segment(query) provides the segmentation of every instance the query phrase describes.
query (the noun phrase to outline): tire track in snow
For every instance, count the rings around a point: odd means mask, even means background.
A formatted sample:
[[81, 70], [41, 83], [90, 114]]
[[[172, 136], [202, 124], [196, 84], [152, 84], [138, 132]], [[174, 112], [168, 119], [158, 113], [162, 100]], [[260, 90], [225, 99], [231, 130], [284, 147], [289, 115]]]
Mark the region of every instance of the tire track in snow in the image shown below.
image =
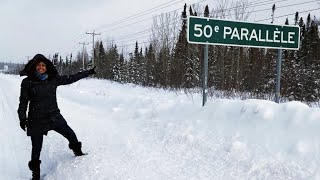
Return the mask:
[[16, 82], [12, 82], [11, 83], [12, 79], [8, 79], [3, 76], [0, 76], [0, 125], [1, 129], [0, 134], [0, 143], [2, 144], [0, 148], [0, 174], [4, 177], [8, 179], [20, 179], [29, 175], [27, 164], [30, 154], [30, 143], [27, 137], [24, 132], [20, 129], [17, 111], [19, 100], [20, 86]]

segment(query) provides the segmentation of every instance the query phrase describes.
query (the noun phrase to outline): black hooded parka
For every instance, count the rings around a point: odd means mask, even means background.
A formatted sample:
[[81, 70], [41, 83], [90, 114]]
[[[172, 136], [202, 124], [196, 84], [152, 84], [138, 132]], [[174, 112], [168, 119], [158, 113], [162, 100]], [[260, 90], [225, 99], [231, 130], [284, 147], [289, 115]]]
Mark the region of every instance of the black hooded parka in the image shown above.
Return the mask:
[[[89, 76], [89, 72], [87, 71], [80, 72], [76, 74], [67, 76], [60, 76], [51, 61], [46, 58], [41, 54], [37, 54], [33, 59], [31, 59], [25, 67], [20, 73], [21, 76], [26, 75], [28, 76], [21, 82], [20, 101], [18, 111], [20, 121], [27, 121], [27, 135], [30, 136], [44, 134], [46, 135], [49, 130], [53, 130], [56, 127], [67, 123], [60, 113], [57, 103], [56, 92], [58, 86], [70, 84], [79, 80], [85, 78]], [[38, 62], [44, 62], [46, 65], [48, 77], [46, 80], [41, 80], [35, 76], [36, 66]], [[26, 113], [29, 103], [28, 117]]]

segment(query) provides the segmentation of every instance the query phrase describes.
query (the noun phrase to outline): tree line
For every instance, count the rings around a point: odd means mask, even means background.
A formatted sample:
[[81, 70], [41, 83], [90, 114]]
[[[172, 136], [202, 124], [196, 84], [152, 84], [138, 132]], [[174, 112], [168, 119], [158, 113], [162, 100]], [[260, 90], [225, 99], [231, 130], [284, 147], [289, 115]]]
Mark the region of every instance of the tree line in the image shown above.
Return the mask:
[[[136, 42], [134, 50], [127, 58], [123, 52], [119, 52], [120, 49], [117, 44], [111, 41], [106, 45], [101, 41], [95, 42], [95, 66], [97, 66], [97, 73], [95, 77], [106, 79], [122, 83], [134, 83], [142, 86], [172, 89], [182, 89], [187, 90], [202, 87], [203, 47], [203, 45], [191, 44], [187, 43], [187, 15], [196, 16], [215, 17], [216, 13], [210, 12], [208, 6], [204, 7], [204, 12], [196, 12], [191, 6], [188, 10], [185, 4], [180, 19], [178, 14], [170, 17], [162, 16], [162, 20], [154, 21], [163, 23], [154, 25], [153, 33], [151, 37], [148, 45], [143, 47]], [[263, 94], [272, 94], [275, 90], [276, 66], [277, 50], [272, 49], [210, 45], [209, 48], [209, 60], [208, 85], [209, 89], [220, 90], [224, 92], [249, 92], [257, 97]], [[309, 102], [319, 101], [320, 97], [320, 43], [319, 22], [309, 14], [304, 21], [297, 11], [293, 24], [300, 27], [300, 37], [301, 41], [299, 50], [283, 50], [281, 82], [281, 96], [290, 100], [295, 100]], [[75, 58], [70, 55], [64, 59], [57, 54], [52, 57], [52, 60], [56, 66], [60, 74], [67, 74], [74, 73], [91, 64], [90, 58], [87, 52], [78, 52]], [[169, 24], [178, 17], [180, 22], [174, 24], [179, 27], [174, 31], [167, 29]], [[239, 13], [239, 9], [237, 9], [239, 14], [243, 17], [245, 12]], [[288, 18], [283, 24], [289, 24]]]

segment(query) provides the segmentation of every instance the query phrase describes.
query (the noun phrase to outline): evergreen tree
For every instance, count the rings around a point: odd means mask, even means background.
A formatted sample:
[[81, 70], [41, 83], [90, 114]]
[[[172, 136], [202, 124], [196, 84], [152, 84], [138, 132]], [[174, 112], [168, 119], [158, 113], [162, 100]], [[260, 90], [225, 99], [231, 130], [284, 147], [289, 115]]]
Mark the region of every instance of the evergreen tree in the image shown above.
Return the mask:
[[305, 97], [306, 91], [305, 93], [306, 88], [306, 84], [305, 84], [307, 77], [307, 69], [308, 63], [307, 65], [308, 48], [309, 40], [310, 40], [308, 37], [308, 31], [307, 24], [304, 24], [303, 19], [301, 18], [299, 23], [302, 34], [301, 41], [301, 46], [298, 52], [298, 63], [299, 67], [298, 74], [298, 85], [297, 87], [299, 88], [297, 92], [298, 95], [297, 100], [303, 101], [304, 99], [305, 101]]
[[[204, 50], [203, 45], [191, 44], [189, 44], [187, 48], [187, 58], [183, 61], [185, 61], [185, 67], [183, 81], [183, 87], [188, 88], [195, 87], [200, 84], [200, 80], [204, 79], [201, 77], [202, 75], [201, 67], [203, 67]], [[192, 10], [191, 6], [190, 5], [189, 12], [191, 16], [197, 16], [197, 13]], [[209, 11], [207, 7], [206, 12], [208, 16], [209, 12]]]
[[122, 52], [119, 56], [119, 61], [118, 65], [119, 69], [119, 78], [115, 80], [121, 83], [126, 83], [126, 77], [125, 77], [126, 75], [125, 62], [123, 53]]
[[139, 50], [138, 42], [136, 40], [136, 43], [134, 51], [134, 58], [132, 64], [132, 69], [131, 69], [133, 74], [132, 75], [133, 78], [136, 84], [141, 84], [141, 75], [140, 68], [141, 58]]
[[148, 52], [146, 54], [146, 61], [147, 75], [147, 79], [146, 81], [148, 86], [156, 86], [157, 82], [156, 81], [156, 53], [151, 43], [150, 44], [148, 50]]
[[295, 21], [294, 25], [298, 25], [299, 17], [299, 12], [296, 12], [295, 17], [294, 21], [295, 19]]
[[187, 59], [186, 57], [188, 53], [188, 47], [189, 45], [187, 41], [187, 34], [186, 30], [187, 26], [186, 13], [186, 5], [185, 3], [184, 8], [184, 9], [182, 13], [182, 23], [181, 28], [178, 39], [177, 44], [175, 45], [173, 61], [172, 62], [170, 72], [170, 86], [174, 88], [180, 88], [183, 83], [184, 79], [184, 75], [187, 71], [186, 63]]
[[[282, 66], [281, 85], [281, 93], [283, 96], [288, 98], [292, 100], [294, 99], [294, 92], [291, 90], [293, 90], [291, 87], [295, 86], [295, 81], [296, 73], [295, 75], [296, 68], [295, 64], [294, 55], [295, 52], [291, 50], [288, 50], [284, 49], [283, 52], [283, 62]], [[285, 24], [285, 25], [289, 25], [289, 22], [287, 17]], [[298, 17], [298, 14], [296, 12], [296, 16], [295, 21]]]
[[318, 95], [318, 89], [319, 87], [317, 82], [319, 79], [318, 73], [319, 69], [319, 36], [318, 25], [313, 21], [311, 19], [309, 13], [307, 20], [307, 33], [304, 39], [305, 47], [306, 45], [306, 58], [304, 59], [305, 63], [305, 76], [304, 80], [305, 84], [304, 88], [305, 92], [305, 101], [311, 102], [314, 101], [318, 100], [317, 93]]
[[96, 77], [101, 78], [105, 78], [110, 79], [111, 75], [111, 67], [110, 62], [107, 61], [107, 59], [106, 54], [107, 54], [102, 42], [103, 41], [97, 41], [95, 47], [95, 52], [96, 50], [95, 56], [95, 60], [94, 64], [97, 68], [97, 72]]
[[160, 50], [158, 59], [156, 67], [157, 74], [156, 75], [156, 80], [159, 84], [160, 86], [165, 88], [168, 87], [168, 76], [169, 78], [168, 69], [168, 63], [170, 60], [170, 55], [168, 47], [163, 46]]
[[110, 79], [116, 81], [118, 81], [120, 78], [120, 73], [121, 65], [118, 50], [116, 45], [112, 45], [107, 55], [108, 63], [110, 63]]
[[142, 86], [146, 86], [146, 81], [147, 77], [146, 79], [147, 74], [146, 69], [146, 59], [144, 55], [143, 54], [142, 47], [140, 48], [139, 57], [139, 67], [138, 65], [139, 71], [139, 80]]

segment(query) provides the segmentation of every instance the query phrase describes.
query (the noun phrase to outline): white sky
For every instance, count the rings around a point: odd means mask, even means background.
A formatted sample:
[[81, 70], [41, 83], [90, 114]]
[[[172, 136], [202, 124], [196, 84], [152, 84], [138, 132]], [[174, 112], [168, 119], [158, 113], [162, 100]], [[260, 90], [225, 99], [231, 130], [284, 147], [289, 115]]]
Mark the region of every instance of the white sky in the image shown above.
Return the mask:
[[[113, 29], [117, 27], [126, 25], [125, 23], [108, 28], [104, 26], [158, 6], [167, 3], [163, 8], [135, 19], [126, 21], [128, 24], [147, 19], [164, 12], [168, 12], [177, 9], [181, 12], [185, 2], [189, 4], [198, 2], [202, 0], [134, 0], [93, 0], [89, 1], [83, 0], [73, 1], [57, 0], [53, 1], [45, 0], [27, 0], [23, 1], [13, 0], [0, 0], [0, 22], [1, 26], [0, 41], [0, 62], [17, 62], [22, 63], [26, 61], [28, 56], [31, 57], [38, 53], [41, 53], [48, 56], [58, 53], [64, 57], [72, 52], [74, 55], [83, 48], [78, 42], [92, 42], [92, 36], [86, 35], [86, 31], [90, 31], [97, 29], [96, 33], [103, 32], [101, 36], [97, 36], [97, 39], [104, 40], [111, 37], [115, 38], [144, 30], [150, 28], [152, 20], [146, 21], [125, 27]], [[268, 8], [274, 3], [278, 6], [289, 5], [304, 2], [304, 4], [297, 5], [279, 9], [276, 15], [281, 15], [318, 8], [320, 8], [319, 1], [309, 2], [313, 0], [252, 0], [249, 2], [265, 4], [254, 8], [256, 10]], [[251, 21], [262, 19], [270, 17], [270, 11], [263, 11], [251, 14], [250, 18]], [[209, 4], [210, 9], [217, 5], [217, 1], [209, 0], [205, 0], [201, 5]], [[318, 14], [317, 17], [320, 17], [320, 10], [310, 12], [313, 15]], [[135, 40], [128, 41], [124, 40], [127, 44], [133, 44]], [[148, 33], [146, 33], [145, 38], [139, 41], [147, 41]], [[292, 23], [294, 15], [288, 16]], [[87, 46], [87, 50], [91, 51], [91, 44]], [[141, 34], [135, 36], [141, 39]], [[303, 13], [303, 18], [308, 13]], [[231, 3], [231, 1], [223, 0], [226, 2]], [[267, 23], [271, 21], [263, 21]]]

